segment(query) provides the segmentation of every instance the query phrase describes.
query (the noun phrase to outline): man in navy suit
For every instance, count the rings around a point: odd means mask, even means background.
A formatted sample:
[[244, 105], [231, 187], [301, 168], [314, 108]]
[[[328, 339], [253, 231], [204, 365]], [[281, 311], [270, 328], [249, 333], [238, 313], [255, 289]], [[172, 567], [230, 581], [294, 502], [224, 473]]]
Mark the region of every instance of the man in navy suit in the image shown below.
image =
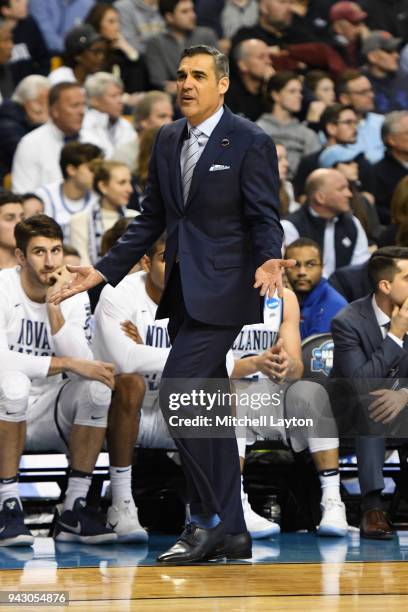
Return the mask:
[[356, 420], [359, 433], [356, 444], [360, 486], [362, 494], [362, 519], [359, 531], [363, 537], [379, 539], [393, 538], [393, 530], [383, 510], [380, 491], [384, 488], [383, 469], [385, 454], [385, 436], [406, 437], [407, 426], [408, 378], [408, 278], [408, 248], [396, 247], [385, 247], [376, 251], [371, 257], [368, 264], [368, 272], [372, 285], [375, 289], [373, 293], [346, 306], [332, 321], [332, 332], [334, 343], [334, 359], [331, 377], [335, 379], [348, 379], [358, 392], [362, 393], [357, 401], [358, 413]]
[[[282, 290], [281, 270], [295, 263], [281, 260], [282, 230], [277, 212], [279, 181], [275, 148], [270, 138], [254, 124], [232, 114], [223, 102], [229, 83], [228, 59], [216, 49], [200, 46], [187, 49], [182, 56], [177, 75], [178, 102], [184, 118], [161, 129], [154, 145], [142, 214], [136, 218], [120, 241], [98, 264], [96, 269], [90, 267], [68, 268], [78, 274], [70, 286], [54, 296], [56, 302], [100, 283], [104, 277], [115, 286], [162, 233], [167, 230], [165, 288], [156, 318], [171, 318], [168, 327], [173, 346], [164, 371], [160, 400], [165, 418], [169, 416], [169, 390], [167, 382], [182, 379], [227, 380], [225, 356], [243, 325], [262, 321], [262, 296]], [[176, 438], [186, 478], [188, 499], [193, 519], [174, 546], [158, 560], [167, 563], [185, 563], [221, 556], [239, 558], [251, 556], [251, 542], [245, 526], [240, 498], [240, 475], [236, 440], [227, 433], [224, 437]], [[187, 407], [187, 414], [194, 415], [193, 407]]]

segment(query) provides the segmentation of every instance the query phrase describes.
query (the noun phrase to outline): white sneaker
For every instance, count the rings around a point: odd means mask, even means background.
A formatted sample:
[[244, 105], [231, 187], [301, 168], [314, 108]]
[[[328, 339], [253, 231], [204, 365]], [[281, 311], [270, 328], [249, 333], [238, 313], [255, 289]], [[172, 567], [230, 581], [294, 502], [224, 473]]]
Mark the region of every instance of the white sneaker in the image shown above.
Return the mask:
[[347, 535], [348, 529], [345, 507], [344, 503], [337, 499], [328, 498], [323, 502], [321, 504], [322, 518], [317, 530], [317, 535], [322, 536], [328, 536], [343, 537]]
[[108, 508], [107, 517], [107, 526], [113, 529], [113, 531], [118, 535], [117, 542], [138, 542], [140, 543], [148, 541], [148, 533], [140, 524], [138, 517], [138, 512], [133, 500], [121, 500], [119, 506], [112, 506]]
[[280, 532], [280, 526], [277, 524], [259, 515], [253, 511], [249, 503], [247, 494], [243, 493], [241, 497], [245, 521], [248, 530], [253, 540], [254, 539], [260, 539], [279, 534]]

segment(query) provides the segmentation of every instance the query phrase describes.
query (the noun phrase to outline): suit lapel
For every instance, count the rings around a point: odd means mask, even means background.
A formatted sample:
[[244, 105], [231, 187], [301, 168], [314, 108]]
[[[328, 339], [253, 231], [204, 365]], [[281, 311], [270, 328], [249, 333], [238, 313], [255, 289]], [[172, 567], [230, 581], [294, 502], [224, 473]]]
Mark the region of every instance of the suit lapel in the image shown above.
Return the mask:
[[[231, 144], [226, 137], [233, 129], [233, 116], [231, 112], [228, 108], [224, 107], [224, 112], [219, 122], [214, 129], [194, 170], [189, 193], [185, 208], [189, 206], [197, 191], [199, 186], [207, 174], [211, 165], [217, 161], [226, 148], [225, 143], [228, 142], [227, 147]], [[224, 140], [224, 147], [222, 143]]]
[[179, 209], [183, 210], [184, 206], [182, 190], [182, 184], [180, 164], [180, 160], [181, 150], [183, 145], [187, 122], [184, 118], [174, 125], [175, 129], [173, 134], [171, 135], [172, 141], [170, 145], [170, 158], [171, 180], [170, 182], [175, 201]]
[[375, 351], [382, 342], [383, 338], [380, 327], [378, 324], [371, 301], [372, 299], [372, 295], [365, 297], [360, 304], [360, 314], [365, 318], [366, 333], [365, 335], [371, 345], [373, 351]]

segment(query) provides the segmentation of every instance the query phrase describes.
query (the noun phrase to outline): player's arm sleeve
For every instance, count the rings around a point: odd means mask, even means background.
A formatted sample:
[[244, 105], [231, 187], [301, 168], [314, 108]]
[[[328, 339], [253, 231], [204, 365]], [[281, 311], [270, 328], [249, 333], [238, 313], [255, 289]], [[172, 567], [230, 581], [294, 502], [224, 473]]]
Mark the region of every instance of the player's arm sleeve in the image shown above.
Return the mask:
[[54, 346], [56, 355], [60, 357], [70, 357], [93, 360], [93, 355], [86, 336], [86, 327], [89, 314], [84, 297], [80, 295], [78, 300], [76, 295], [68, 301], [63, 313], [65, 323], [53, 337]]
[[270, 137], [265, 134], [257, 134], [245, 157], [241, 175], [241, 187], [244, 198], [244, 215], [251, 232], [254, 263], [258, 267], [270, 259], [281, 259], [283, 231], [279, 218], [279, 179], [276, 149]]
[[126, 309], [112, 302], [106, 295], [102, 295], [95, 316], [95, 324], [94, 337], [98, 337], [97, 345], [101, 345], [101, 354], [94, 350], [95, 357], [107, 360], [115, 365], [118, 373], [136, 373], [144, 375], [157, 373], [161, 374], [171, 349], [167, 348], [152, 347], [142, 344], [137, 344], [126, 336], [119, 325], [124, 321], [130, 319], [130, 314]]
[[8, 305], [5, 296], [0, 296], [0, 372], [18, 371], [23, 373], [30, 378], [46, 378], [51, 364], [51, 357], [47, 356], [36, 356], [17, 352], [9, 349], [8, 345], [6, 332], [7, 328], [7, 311]]
[[149, 166], [149, 174], [143, 202], [143, 212], [132, 221], [127, 230], [118, 242], [98, 263], [95, 267], [107, 280], [111, 285], [116, 286], [147, 251], [150, 246], [158, 239], [165, 229], [166, 219], [164, 205], [159, 183], [157, 163], [157, 155], [162, 133], [160, 130], [156, 138]]

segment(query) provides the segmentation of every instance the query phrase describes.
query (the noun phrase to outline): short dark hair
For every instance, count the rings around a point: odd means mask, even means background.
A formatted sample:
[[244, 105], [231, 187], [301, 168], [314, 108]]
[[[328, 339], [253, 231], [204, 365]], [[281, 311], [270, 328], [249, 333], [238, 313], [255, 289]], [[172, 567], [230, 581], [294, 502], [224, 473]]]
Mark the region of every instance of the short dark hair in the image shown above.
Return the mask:
[[322, 252], [321, 248], [317, 242], [309, 238], [305, 237], [300, 237], [294, 241], [289, 244], [286, 248], [285, 259], [291, 259], [288, 255], [289, 250], [294, 248], [298, 248], [307, 247], [315, 248], [319, 254], [320, 260], [322, 262]]
[[80, 84], [76, 82], [63, 81], [63, 82], [58, 83], [52, 87], [49, 91], [48, 98], [48, 102], [50, 107], [54, 105], [59, 101], [61, 94], [65, 91], [76, 88], [81, 88]]
[[344, 111], [349, 110], [355, 113], [353, 107], [349, 105], [344, 105], [339, 103], [335, 103], [326, 107], [322, 114], [320, 118], [320, 127], [327, 136], [327, 124], [335, 124], [339, 120], [340, 116]]
[[31, 199], [35, 199], [42, 203], [43, 207], [44, 206], [44, 202], [42, 198], [35, 193], [33, 192], [27, 192], [22, 195], [21, 194], [21, 198], [23, 205], [27, 200]]
[[296, 72], [287, 70], [278, 71], [277, 73], [269, 79], [267, 86], [267, 93], [269, 94], [272, 92], [280, 92], [291, 80], [301, 81], [300, 76]]
[[106, 2], [97, 2], [91, 9], [85, 18], [84, 23], [90, 25], [100, 34], [100, 25], [103, 18], [108, 11], [118, 12], [114, 5]]
[[181, 0], [159, 0], [159, 6], [158, 4], [159, 11], [162, 17], [165, 18], [166, 13], [172, 13], [174, 12], [177, 5]]
[[39, 214], [28, 218], [28, 219], [21, 221], [15, 226], [14, 233], [17, 248], [18, 248], [24, 253], [25, 253], [30, 240], [35, 237], [39, 237], [54, 238], [63, 242], [63, 233], [59, 224], [52, 218], [44, 214]]
[[374, 290], [375, 292], [378, 287], [378, 283], [382, 280], [387, 280], [391, 282], [394, 278], [396, 273], [398, 272], [397, 261], [403, 259], [408, 261], [408, 247], [388, 246], [379, 249], [372, 254], [368, 263], [368, 274]]
[[166, 232], [163, 232], [150, 248], [146, 251], [146, 255], [150, 258], [154, 256], [160, 245], [165, 244], [167, 239], [167, 235]]
[[337, 87], [336, 87], [338, 95], [345, 94], [349, 93], [349, 83], [365, 75], [358, 70], [354, 69], [349, 69], [342, 72], [337, 81]]
[[21, 196], [10, 191], [5, 190], [1, 190], [0, 193], [0, 207], [5, 205], [7, 204], [11, 204], [16, 203], [23, 204], [23, 200]]
[[308, 89], [314, 93], [317, 87], [317, 86], [321, 80], [326, 79], [332, 80], [328, 73], [318, 69], [308, 71], [305, 75], [304, 82], [304, 87]]
[[61, 151], [60, 160], [60, 166], [64, 179], [68, 178], [67, 167], [68, 165], [72, 165], [77, 168], [83, 163], [87, 163], [95, 159], [102, 159], [104, 156], [102, 149], [95, 145], [88, 143], [80, 143], [75, 141], [66, 144]]
[[181, 55], [180, 61], [186, 57], [192, 57], [203, 54], [212, 56], [214, 60], [215, 70], [216, 75], [218, 79], [225, 77], [229, 77], [229, 61], [227, 56], [214, 47], [212, 47], [205, 45], [196, 45], [185, 49]]

